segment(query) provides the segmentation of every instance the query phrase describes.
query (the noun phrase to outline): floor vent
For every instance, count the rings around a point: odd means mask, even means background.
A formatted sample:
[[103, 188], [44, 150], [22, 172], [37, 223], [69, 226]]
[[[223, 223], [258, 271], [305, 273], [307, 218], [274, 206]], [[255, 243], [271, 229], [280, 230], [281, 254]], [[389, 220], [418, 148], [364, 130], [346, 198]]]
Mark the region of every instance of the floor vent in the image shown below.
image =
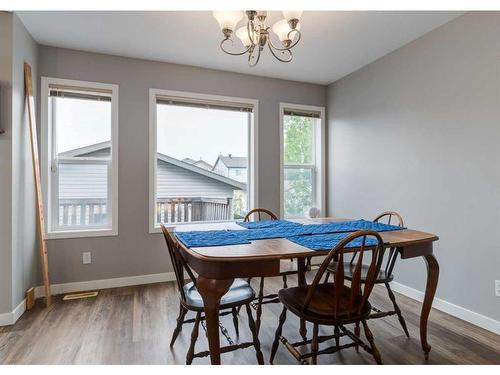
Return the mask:
[[90, 292], [86, 292], [74, 293], [68, 294], [63, 297], [63, 300], [72, 300], [77, 299], [90, 298], [97, 297], [98, 293], [98, 291], [88, 291]]

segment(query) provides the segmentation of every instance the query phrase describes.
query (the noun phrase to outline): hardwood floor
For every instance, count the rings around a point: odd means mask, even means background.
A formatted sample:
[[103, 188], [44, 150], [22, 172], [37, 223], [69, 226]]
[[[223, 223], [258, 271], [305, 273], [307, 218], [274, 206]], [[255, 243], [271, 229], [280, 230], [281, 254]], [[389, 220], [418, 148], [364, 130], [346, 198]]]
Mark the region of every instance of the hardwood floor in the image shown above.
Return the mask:
[[[148, 285], [101, 290], [97, 298], [68, 301], [62, 301], [61, 296], [55, 296], [53, 306], [45, 309], [40, 301], [13, 326], [0, 327], [0, 363], [5, 364], [184, 364], [192, 325], [185, 325], [173, 349], [168, 346], [178, 312], [178, 301], [174, 283], [161, 283]], [[434, 309], [430, 315], [429, 340], [432, 346], [428, 364], [500, 364], [500, 336], [494, 334]], [[407, 339], [395, 316], [368, 321], [384, 364], [426, 364], [420, 347], [418, 327], [420, 303], [401, 295], [395, 294], [407, 322], [411, 339]], [[278, 304], [264, 305], [260, 338], [266, 363], [268, 363], [270, 349], [281, 308]], [[372, 357], [364, 351], [356, 353], [354, 349], [347, 349], [340, 353], [320, 356], [318, 364], [374, 364]], [[222, 355], [222, 363], [227, 364], [257, 364], [253, 347]], [[373, 305], [383, 308], [391, 307], [384, 288], [376, 287], [371, 299]], [[298, 320], [290, 313], [284, 328], [289, 338], [299, 340]], [[274, 364], [296, 364], [295, 360], [284, 347], [279, 347]], [[250, 334], [244, 314], [240, 313], [240, 340], [250, 340]], [[266, 289], [277, 290], [281, 284], [280, 278], [266, 280]], [[235, 340], [231, 316], [220, 319]], [[205, 350], [208, 346], [202, 330], [195, 350]], [[209, 358], [195, 359], [194, 364], [208, 364]], [[330, 333], [323, 327], [319, 334]], [[288, 285], [295, 285], [293, 278]], [[313, 327], [308, 327], [310, 334]]]

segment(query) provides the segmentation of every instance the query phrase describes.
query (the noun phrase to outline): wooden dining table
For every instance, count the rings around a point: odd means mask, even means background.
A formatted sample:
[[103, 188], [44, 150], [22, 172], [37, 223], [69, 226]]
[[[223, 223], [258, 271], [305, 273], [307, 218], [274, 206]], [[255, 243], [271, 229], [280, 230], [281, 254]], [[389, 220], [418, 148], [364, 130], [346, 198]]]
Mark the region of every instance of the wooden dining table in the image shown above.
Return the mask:
[[[298, 285], [306, 285], [306, 259], [319, 256], [325, 256], [328, 251], [315, 251], [290, 241], [284, 238], [256, 240], [248, 244], [226, 246], [198, 247], [187, 248], [181, 241], [177, 241], [184, 257], [189, 266], [197, 273], [197, 288], [204, 302], [206, 325], [211, 364], [220, 364], [219, 317], [219, 307], [221, 298], [228, 290], [235, 278], [264, 277], [278, 276], [280, 272], [280, 261], [284, 259], [296, 259], [298, 271]], [[419, 257], [424, 259], [427, 269], [427, 277], [424, 300], [422, 305], [420, 317], [420, 333], [421, 347], [427, 360], [431, 347], [427, 340], [427, 324], [439, 277], [439, 265], [433, 254], [433, 242], [439, 239], [435, 234], [409, 229], [379, 232], [387, 248], [396, 248], [403, 260]], [[224, 222], [181, 225], [174, 227], [174, 231], [215, 230], [247, 230], [237, 224]], [[344, 218], [319, 218], [311, 219], [292, 220], [303, 224], [320, 223], [327, 223], [335, 221], [350, 221]], [[301, 322], [300, 331], [301, 336], [305, 339], [307, 332], [305, 322]], [[357, 250], [353, 247], [350, 251]]]

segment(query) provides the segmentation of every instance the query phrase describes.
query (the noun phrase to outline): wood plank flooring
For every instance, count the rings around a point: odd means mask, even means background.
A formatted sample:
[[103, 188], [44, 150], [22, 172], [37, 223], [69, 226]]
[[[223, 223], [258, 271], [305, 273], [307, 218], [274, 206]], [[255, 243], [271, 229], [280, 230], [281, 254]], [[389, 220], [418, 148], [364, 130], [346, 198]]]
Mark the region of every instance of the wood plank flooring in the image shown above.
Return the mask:
[[[192, 324], [185, 325], [174, 347], [168, 347], [178, 310], [178, 301], [174, 283], [160, 283], [148, 285], [101, 290], [97, 298], [68, 301], [62, 301], [62, 296], [55, 297], [52, 307], [45, 309], [40, 301], [13, 326], [0, 327], [0, 363], [5, 364], [184, 364], [190, 336]], [[400, 294], [396, 294], [409, 328], [411, 339], [407, 339], [394, 316], [369, 322], [384, 364], [500, 364], [500, 336], [487, 331], [436, 310], [431, 311], [429, 327], [429, 340], [432, 347], [429, 362], [425, 361], [420, 347], [418, 325], [421, 304]], [[260, 338], [265, 359], [267, 363], [281, 306], [277, 304], [264, 305]], [[374, 364], [372, 357], [363, 351], [356, 353], [354, 349], [347, 349], [340, 353], [320, 356], [318, 364]], [[223, 364], [257, 364], [253, 347], [222, 355]], [[376, 287], [371, 299], [372, 304], [380, 308], [390, 308], [390, 302], [386, 295], [385, 288]], [[298, 320], [289, 313], [284, 328], [287, 338], [299, 341]], [[296, 364], [293, 358], [282, 345], [279, 349], [274, 364]], [[251, 340], [245, 315], [240, 313], [240, 340]], [[231, 316], [221, 318], [232, 338], [236, 340]], [[279, 289], [281, 278], [274, 278], [266, 281], [266, 288], [270, 291]], [[195, 350], [207, 350], [207, 342], [202, 329]], [[194, 359], [193, 364], [208, 364], [209, 358]], [[325, 327], [319, 334], [329, 333]], [[294, 285], [294, 280], [290, 280], [289, 285]]]

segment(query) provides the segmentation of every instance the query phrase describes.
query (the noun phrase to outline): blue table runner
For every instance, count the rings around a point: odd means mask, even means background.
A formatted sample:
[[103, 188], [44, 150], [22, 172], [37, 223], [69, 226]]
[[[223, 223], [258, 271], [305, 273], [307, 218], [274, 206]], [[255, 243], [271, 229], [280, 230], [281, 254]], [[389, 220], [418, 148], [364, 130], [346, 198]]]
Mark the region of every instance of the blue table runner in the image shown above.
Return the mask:
[[187, 247], [198, 247], [221, 246], [229, 245], [248, 244], [251, 242], [237, 235], [237, 231], [212, 230], [210, 231], [199, 231], [179, 232], [175, 232], [175, 236]]
[[342, 222], [335, 222], [320, 224], [310, 224], [304, 225], [304, 230], [303, 234], [306, 235], [320, 234], [337, 233], [352, 232], [360, 230], [371, 230], [379, 232], [399, 230], [404, 229], [398, 226], [375, 222], [365, 220], [361, 219], [361, 220], [348, 221]]
[[179, 232], [175, 232], [176, 237], [188, 247], [205, 247], [231, 245], [248, 244], [252, 240], [257, 240], [279, 238], [284, 238], [302, 235], [304, 231], [303, 225], [292, 225], [273, 228], [268, 228], [245, 230], [224, 230], [202, 231]]
[[301, 223], [293, 222], [285, 220], [267, 220], [263, 221], [259, 221], [241, 222], [237, 222], [237, 224], [247, 229], [256, 229], [273, 228], [287, 226], [302, 226], [302, 224]]
[[[350, 232], [346, 232], [342, 233], [336, 233], [313, 235], [307, 235], [291, 237], [287, 237], [288, 240], [315, 251], [330, 250], [338, 244], [342, 240], [346, 237], [352, 233]], [[347, 248], [354, 247], [360, 247], [362, 244], [363, 237], [358, 237], [349, 242], [345, 247]], [[367, 237], [365, 242], [365, 246], [373, 246], [377, 245], [378, 241], [373, 237]]]
[[[251, 240], [256, 240], [280, 238], [285, 238], [314, 250], [324, 250], [327, 243], [331, 244], [325, 248], [331, 248], [349, 233], [360, 230], [373, 230], [379, 232], [405, 229], [397, 226], [363, 220], [359, 220], [342, 222], [333, 222], [322, 224], [303, 224], [279, 220], [274, 221], [256, 222], [248, 222], [243, 224], [247, 224], [267, 223], [264, 225], [251, 225], [255, 229], [239, 230], [220, 230], [206, 231], [174, 232], [178, 239], [188, 247], [206, 247], [232, 245], [249, 244]], [[344, 234], [344, 236], [334, 236], [334, 234]]]

